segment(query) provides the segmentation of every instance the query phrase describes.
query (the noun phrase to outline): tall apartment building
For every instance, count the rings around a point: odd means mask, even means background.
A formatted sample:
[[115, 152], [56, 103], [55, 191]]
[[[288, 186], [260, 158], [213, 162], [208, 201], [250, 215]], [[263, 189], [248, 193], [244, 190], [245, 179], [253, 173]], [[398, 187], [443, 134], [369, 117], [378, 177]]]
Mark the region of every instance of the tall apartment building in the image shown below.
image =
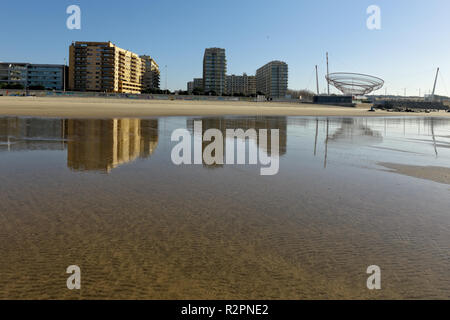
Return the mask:
[[70, 46], [69, 57], [69, 89], [77, 91], [96, 91], [107, 92], [130, 93], [140, 93], [142, 89], [143, 76], [145, 72], [145, 65], [137, 54], [120, 48], [109, 42], [75, 42]]
[[238, 94], [247, 96], [256, 94], [256, 76], [249, 76], [245, 73], [242, 75], [227, 75], [226, 78], [226, 91], [225, 89], [226, 94], [233, 95]]
[[160, 89], [160, 70], [158, 65], [154, 59], [149, 56], [145, 55], [141, 55], [140, 58], [141, 58], [144, 65], [143, 83], [143, 90], [151, 90]]
[[285, 62], [279, 61], [272, 61], [257, 70], [256, 75], [256, 91], [262, 93], [268, 97], [273, 98], [282, 98], [286, 96], [287, 89], [288, 83], [288, 66]]
[[210, 93], [212, 92], [218, 95], [222, 95], [225, 91], [226, 72], [227, 68], [227, 63], [225, 53], [225, 49], [219, 48], [207, 48], [205, 50], [203, 62], [203, 87], [205, 93]]
[[48, 89], [63, 90], [65, 86], [68, 72], [66, 66], [54, 64], [42, 64], [20, 63], [13, 63], [5, 62], [0, 64], [0, 84], [19, 84], [25, 88], [41, 87]]

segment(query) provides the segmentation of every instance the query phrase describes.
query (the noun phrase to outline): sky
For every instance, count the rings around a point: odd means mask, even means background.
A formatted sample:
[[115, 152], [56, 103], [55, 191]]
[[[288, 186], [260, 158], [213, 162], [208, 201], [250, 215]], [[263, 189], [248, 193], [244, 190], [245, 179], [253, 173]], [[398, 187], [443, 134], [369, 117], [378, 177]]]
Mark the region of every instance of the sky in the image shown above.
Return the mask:
[[[0, 61], [9, 62], [52, 63], [63, 64], [69, 53], [69, 45], [74, 41], [110, 41], [120, 47], [137, 53], [151, 55], [161, 68], [161, 88], [178, 89], [186, 90], [186, 82], [202, 75], [202, 64], [204, 49], [208, 47], [226, 48], [228, 74], [255, 74], [257, 68], [272, 60], [283, 60], [289, 65], [289, 88], [315, 90], [315, 64], [319, 69], [320, 92], [326, 92], [326, 52], [329, 52], [329, 62], [330, 72], [352, 72], [369, 74], [385, 79], [385, 86], [375, 94], [415, 95], [429, 93], [432, 89], [437, 66], [441, 69], [435, 93], [450, 96], [450, 0], [276, 0], [194, 0], [190, 1], [168, 0], [131, 0], [127, 1], [83, 0], [37, 0], [17, 1], [2, 1], [0, 8]], [[69, 30], [65, 24], [69, 15], [65, 12], [69, 5], [78, 5], [81, 10], [81, 30]], [[366, 22], [370, 15], [366, 10], [371, 4], [380, 7], [381, 30], [368, 30]], [[332, 88], [331, 93], [339, 92]]]

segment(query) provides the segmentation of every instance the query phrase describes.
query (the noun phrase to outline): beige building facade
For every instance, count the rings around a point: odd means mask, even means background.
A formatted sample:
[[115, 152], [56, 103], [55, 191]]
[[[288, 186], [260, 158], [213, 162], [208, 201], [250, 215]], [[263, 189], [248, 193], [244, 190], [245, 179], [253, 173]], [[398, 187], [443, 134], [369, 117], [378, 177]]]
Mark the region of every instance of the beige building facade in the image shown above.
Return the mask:
[[158, 65], [154, 59], [149, 56], [145, 55], [141, 55], [140, 57], [142, 60], [143, 65], [144, 63], [143, 76], [143, 90], [151, 91], [152, 90], [156, 90], [160, 89], [160, 70]]
[[250, 76], [245, 73], [242, 75], [226, 75], [226, 88], [225, 93], [229, 95], [243, 95], [248, 96], [256, 94], [256, 76]]
[[145, 63], [137, 54], [127, 50], [122, 49], [109, 42], [75, 42], [70, 46], [69, 53], [69, 89], [76, 91], [94, 91], [124, 93], [141, 93], [143, 87], [143, 83], [145, 71]]

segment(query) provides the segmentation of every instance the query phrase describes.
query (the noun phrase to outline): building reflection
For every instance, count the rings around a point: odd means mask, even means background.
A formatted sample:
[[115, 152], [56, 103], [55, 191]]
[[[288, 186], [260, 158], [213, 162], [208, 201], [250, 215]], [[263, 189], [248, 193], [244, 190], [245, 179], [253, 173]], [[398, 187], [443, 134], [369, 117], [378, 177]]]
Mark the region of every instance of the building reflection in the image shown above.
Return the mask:
[[[188, 118], [186, 126], [193, 134], [195, 121], [201, 121], [203, 134], [209, 129], [219, 129], [224, 137], [223, 148], [226, 154], [226, 144], [233, 141], [226, 138], [226, 129], [255, 129], [256, 136], [247, 141], [271, 156], [272, 143], [270, 129], [279, 129], [279, 155], [283, 156], [287, 151], [287, 127], [294, 141], [303, 141], [307, 144], [311, 143], [311, 151], [324, 162], [325, 168], [328, 161], [333, 159], [333, 151], [339, 148], [353, 148], [363, 146], [380, 148], [393, 147], [382, 140], [392, 144], [393, 139], [408, 137], [409, 141], [426, 144], [423, 153], [431, 150], [437, 158], [443, 150], [449, 150], [448, 135], [449, 120], [444, 118], [357, 118], [335, 118], [263, 117], [254, 116], [244, 117], [222, 117]], [[158, 119], [119, 119], [99, 120], [91, 119], [81, 120], [71, 119], [67, 120], [18, 117], [0, 117], [0, 157], [3, 152], [15, 152], [41, 150], [50, 151], [62, 151], [67, 153], [67, 165], [71, 170], [108, 172], [120, 165], [141, 158], [148, 158], [153, 154], [158, 145], [159, 134]], [[259, 129], [268, 129], [267, 146], [260, 143]], [[215, 168], [223, 165], [217, 164], [210, 165], [204, 164], [205, 168]], [[202, 142], [202, 152], [211, 142]], [[291, 145], [294, 152], [300, 146]]]
[[[201, 121], [202, 125], [202, 137], [208, 129], [218, 129], [222, 134], [224, 138], [223, 143], [224, 157], [223, 161], [225, 164], [225, 152], [227, 143], [236, 143], [233, 141], [226, 139], [226, 129], [241, 129], [245, 131], [249, 129], [255, 129], [256, 133], [256, 139], [250, 137], [251, 142], [256, 143], [258, 149], [262, 149], [268, 156], [271, 156], [272, 137], [270, 133], [271, 129], [279, 129], [279, 156], [286, 154], [287, 146], [287, 117], [215, 117], [213, 118], [192, 118], [187, 120], [187, 127], [191, 134], [194, 135], [194, 121]], [[267, 129], [267, 143], [265, 146], [260, 144], [260, 129]], [[208, 165], [203, 162], [204, 166], [209, 168], [222, 167], [222, 164], [216, 164]], [[202, 141], [202, 154], [207, 146], [212, 142], [209, 141]]]
[[91, 171], [98, 171], [109, 172], [113, 169], [122, 164], [134, 161], [138, 158], [148, 158], [155, 150], [158, 144], [158, 120], [124, 119], [114, 119], [112, 120], [67, 120], [67, 161], [68, 167], [74, 170]]
[[114, 168], [122, 164], [133, 161], [139, 158], [149, 158], [158, 146], [158, 119], [146, 119], [74, 120], [23, 118], [8, 117], [10, 118], [0, 118], [0, 151], [60, 150], [65, 150], [67, 154], [67, 166], [73, 170], [109, 172]]
[[52, 119], [26, 118], [9, 117], [4, 118], [0, 118], [0, 151], [20, 151], [43, 150], [65, 150], [65, 143], [63, 138], [64, 134], [64, 120]]

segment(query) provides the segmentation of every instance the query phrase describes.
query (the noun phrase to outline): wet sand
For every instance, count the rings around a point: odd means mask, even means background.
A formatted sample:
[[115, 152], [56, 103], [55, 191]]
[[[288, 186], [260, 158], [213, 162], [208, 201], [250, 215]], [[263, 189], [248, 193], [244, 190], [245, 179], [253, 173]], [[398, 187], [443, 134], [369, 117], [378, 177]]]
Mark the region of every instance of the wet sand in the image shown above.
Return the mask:
[[397, 173], [409, 176], [418, 178], [432, 181], [445, 184], [450, 184], [450, 168], [446, 167], [424, 166], [416, 166], [400, 164], [390, 163], [378, 163], [387, 168], [392, 170]]
[[88, 118], [111, 117], [139, 117], [162, 116], [202, 116], [225, 115], [260, 115], [311, 116], [392, 116], [406, 115], [411, 116], [441, 116], [450, 117], [450, 113], [442, 112], [426, 114], [422, 113], [395, 113], [383, 111], [369, 112], [367, 105], [359, 107], [341, 107], [309, 104], [268, 102], [264, 103], [249, 102], [217, 101], [151, 100], [143, 100], [100, 98], [51, 97], [47, 98], [37, 97], [0, 97], [0, 115], [52, 117], [63, 117], [68, 118], [81, 117]]

